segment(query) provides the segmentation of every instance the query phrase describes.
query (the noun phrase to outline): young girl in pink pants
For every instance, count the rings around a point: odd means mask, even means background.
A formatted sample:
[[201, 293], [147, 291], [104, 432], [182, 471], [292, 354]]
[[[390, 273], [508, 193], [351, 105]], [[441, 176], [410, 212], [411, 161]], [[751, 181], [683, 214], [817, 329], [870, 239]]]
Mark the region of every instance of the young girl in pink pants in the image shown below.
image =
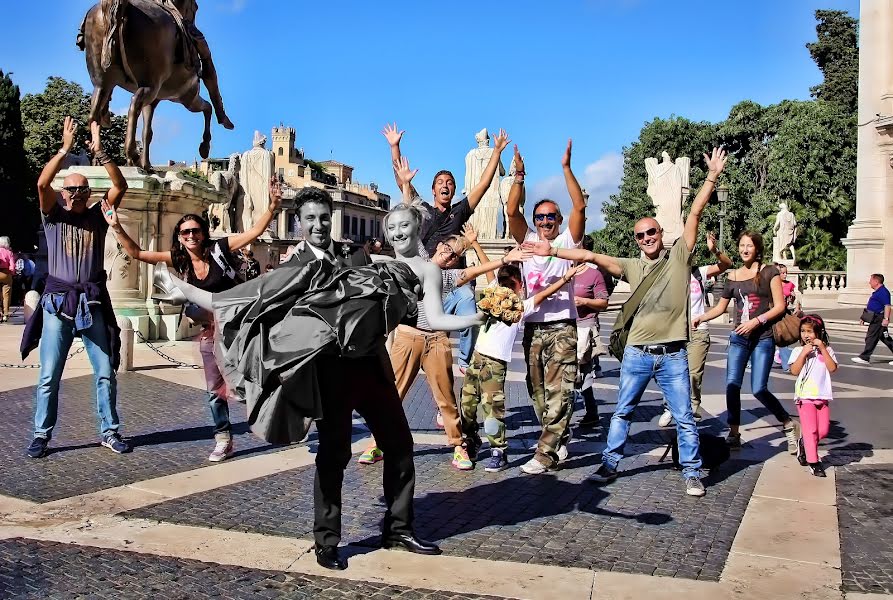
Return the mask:
[[790, 358], [790, 372], [798, 377], [795, 386], [795, 398], [801, 425], [801, 435], [798, 446], [797, 457], [800, 464], [809, 467], [812, 474], [818, 477], [826, 476], [817, 452], [818, 442], [828, 435], [830, 424], [830, 402], [832, 398], [831, 375], [838, 367], [833, 349], [831, 348], [823, 320], [817, 315], [806, 315], [801, 321], [800, 329], [801, 347], [795, 349]]

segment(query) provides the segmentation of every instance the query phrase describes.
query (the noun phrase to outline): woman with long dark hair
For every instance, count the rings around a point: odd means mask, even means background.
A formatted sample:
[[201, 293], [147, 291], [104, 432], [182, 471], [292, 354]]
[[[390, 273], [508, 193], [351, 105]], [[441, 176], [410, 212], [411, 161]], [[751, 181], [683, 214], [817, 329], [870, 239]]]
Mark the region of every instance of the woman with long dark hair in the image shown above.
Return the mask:
[[745, 231], [738, 236], [738, 249], [743, 265], [729, 274], [722, 297], [713, 309], [691, 320], [693, 328], [724, 314], [732, 297], [736, 300], [735, 327], [729, 338], [726, 398], [730, 432], [726, 440], [731, 449], [741, 449], [740, 422], [741, 403], [740, 396], [745, 367], [749, 361], [751, 365], [751, 388], [754, 395], [782, 424], [790, 454], [796, 454], [799, 435], [798, 427], [776, 397], [768, 389], [769, 374], [774, 360], [775, 348], [772, 325], [784, 315], [786, 307], [778, 269], [773, 264], [763, 264], [764, 246], [762, 236], [757, 232]]
[[[171, 249], [167, 251], [145, 251], [131, 239], [120, 224], [115, 209], [104, 205], [104, 215], [122, 248], [131, 257], [153, 265], [160, 263], [170, 266], [187, 282], [203, 290], [214, 293], [226, 291], [241, 282], [238, 274], [239, 268], [232, 258], [232, 253], [254, 242], [268, 227], [281, 203], [281, 191], [278, 180], [274, 178], [270, 185], [270, 203], [266, 212], [260, 217], [251, 230], [218, 239], [211, 239], [208, 221], [198, 215], [188, 213], [178, 220], [173, 230]], [[204, 369], [210, 410], [214, 423], [215, 446], [208, 460], [216, 463], [233, 455], [233, 447], [226, 386], [213, 353], [214, 323], [209, 312], [203, 315], [204, 324], [199, 339], [199, 347]], [[169, 302], [174, 298], [154, 296]]]

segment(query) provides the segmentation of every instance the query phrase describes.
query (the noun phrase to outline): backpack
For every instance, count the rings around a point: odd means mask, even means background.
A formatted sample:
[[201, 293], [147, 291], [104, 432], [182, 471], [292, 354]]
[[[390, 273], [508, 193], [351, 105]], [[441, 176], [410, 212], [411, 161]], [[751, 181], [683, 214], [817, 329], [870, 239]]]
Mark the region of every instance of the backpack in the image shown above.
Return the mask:
[[708, 294], [708, 287], [704, 281], [699, 267], [694, 267], [691, 269], [692, 275], [696, 280], [701, 288], [701, 293], [704, 300], [705, 306], [710, 307], [710, 300]]
[[[716, 469], [730, 458], [730, 451], [726, 442], [723, 438], [707, 433], [702, 432], [698, 434], [700, 455], [702, 460], [702, 468], [708, 470]], [[679, 459], [678, 441], [675, 436], [668, 444], [666, 449], [659, 462], [663, 462], [668, 454], [672, 452], [672, 457], [673, 467], [678, 470], [682, 469]]]

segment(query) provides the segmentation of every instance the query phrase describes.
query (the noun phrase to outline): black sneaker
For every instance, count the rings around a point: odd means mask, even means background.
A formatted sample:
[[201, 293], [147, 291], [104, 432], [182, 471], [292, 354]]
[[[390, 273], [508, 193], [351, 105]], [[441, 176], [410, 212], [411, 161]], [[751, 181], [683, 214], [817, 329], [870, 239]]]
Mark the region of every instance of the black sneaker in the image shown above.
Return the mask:
[[726, 439], [726, 443], [730, 450], [740, 450], [742, 446], [741, 439], [741, 435], [737, 434], [729, 433]]
[[586, 480], [593, 483], [609, 483], [615, 480], [618, 475], [617, 471], [603, 462]]
[[470, 459], [475, 462], [483, 444], [482, 440], [478, 434], [473, 434], [475, 435], [466, 436], [465, 447]]
[[43, 458], [47, 453], [47, 448], [49, 441], [47, 438], [41, 437], [35, 437], [29, 446], [26, 451], [27, 455], [31, 458]]
[[820, 461], [816, 463], [810, 463], [808, 464], [811, 474], [814, 476], [823, 478], [827, 476], [822, 465]]
[[498, 472], [504, 470], [508, 465], [507, 456], [505, 451], [500, 449], [495, 448], [491, 450], [491, 456], [485, 467], [485, 472]]
[[599, 416], [597, 412], [593, 413], [589, 412], [586, 412], [578, 424], [579, 427], [590, 428], [598, 426], [600, 422]]
[[123, 454], [131, 451], [131, 448], [129, 444], [125, 442], [117, 432], [104, 434], [101, 441], [101, 445], [110, 449], [117, 454]]
[[807, 461], [804, 444], [802, 436], [798, 439], [797, 454], [797, 460], [801, 466], [807, 466]]

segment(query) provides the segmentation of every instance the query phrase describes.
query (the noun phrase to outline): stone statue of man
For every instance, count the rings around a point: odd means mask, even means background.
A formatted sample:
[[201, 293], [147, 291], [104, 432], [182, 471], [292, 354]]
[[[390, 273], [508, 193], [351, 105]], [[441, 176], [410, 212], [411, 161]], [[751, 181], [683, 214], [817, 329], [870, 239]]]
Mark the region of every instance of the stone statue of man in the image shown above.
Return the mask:
[[254, 133], [253, 148], [241, 155], [239, 181], [242, 192], [241, 200], [237, 205], [238, 225], [243, 232], [251, 229], [259, 216], [270, 203], [269, 188], [274, 169], [274, 156], [272, 152], [265, 149], [266, 137], [258, 131]]
[[211, 230], [219, 229], [226, 233], [234, 233], [233, 222], [233, 216], [238, 204], [238, 198], [241, 192], [239, 181], [240, 157], [239, 153], [232, 153], [229, 158], [227, 171], [215, 171], [209, 174], [208, 181], [216, 190], [225, 193], [225, 202], [215, 203], [209, 207], [209, 215], [211, 219]]
[[644, 159], [648, 178], [647, 194], [651, 199], [655, 208], [655, 218], [661, 226], [664, 232], [664, 244], [670, 244], [681, 236], [683, 231], [682, 204], [684, 190], [688, 190], [689, 184], [690, 158], [686, 157], [678, 157], [674, 163], [667, 152], [662, 152], [662, 158], [660, 163], [653, 157]]
[[790, 260], [795, 264], [795, 253], [794, 246], [797, 236], [797, 222], [794, 213], [789, 210], [786, 202], [780, 202], [778, 206], [780, 210], [777, 214], [773, 228], [773, 262], [780, 262], [785, 259], [785, 250], [790, 251]]
[[[499, 185], [499, 190], [500, 200], [502, 204], [503, 228], [501, 239], [510, 239], [510, 234], [508, 226], [507, 202], [514, 180], [517, 169], [514, 160], [512, 160], [510, 167], [508, 176], [501, 178]], [[520, 202], [520, 209], [523, 215], [524, 205], [526, 197], [524, 188], [522, 186]]]
[[[499, 193], [499, 177], [505, 174], [505, 170], [500, 161], [498, 169], [490, 185], [469, 220], [477, 231], [480, 239], [497, 239], [497, 233], [498, 215], [503, 211]], [[465, 160], [466, 170], [463, 193], [467, 195], [480, 181], [494, 151], [490, 144], [490, 139], [486, 127], [474, 135], [478, 146], [467, 153]]]

